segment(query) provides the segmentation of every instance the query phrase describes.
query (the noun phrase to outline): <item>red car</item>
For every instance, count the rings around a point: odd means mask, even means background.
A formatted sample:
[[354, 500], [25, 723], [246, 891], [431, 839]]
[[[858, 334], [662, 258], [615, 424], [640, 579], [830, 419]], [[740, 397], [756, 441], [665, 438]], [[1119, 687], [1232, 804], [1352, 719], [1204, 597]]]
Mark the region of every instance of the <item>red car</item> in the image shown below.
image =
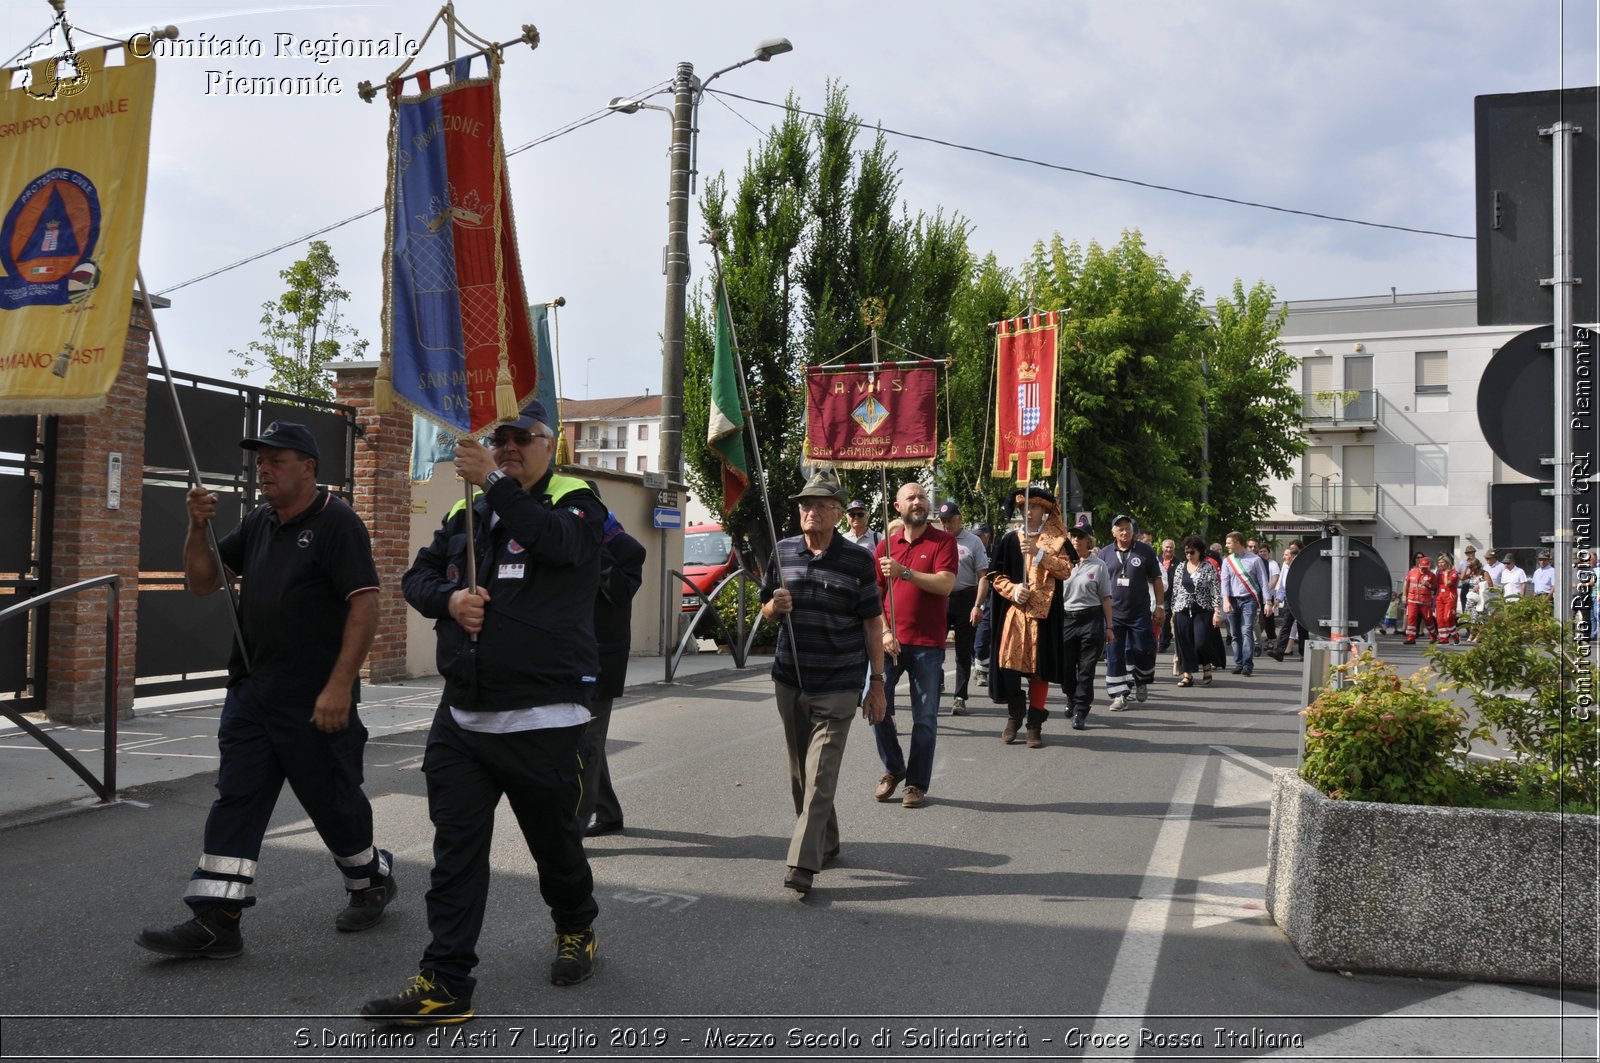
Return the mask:
[[685, 613], [692, 613], [700, 606], [700, 600], [692, 595], [697, 590], [708, 596], [738, 566], [731, 538], [718, 523], [690, 525], [684, 532], [684, 560], [682, 572], [685, 577], [682, 608]]

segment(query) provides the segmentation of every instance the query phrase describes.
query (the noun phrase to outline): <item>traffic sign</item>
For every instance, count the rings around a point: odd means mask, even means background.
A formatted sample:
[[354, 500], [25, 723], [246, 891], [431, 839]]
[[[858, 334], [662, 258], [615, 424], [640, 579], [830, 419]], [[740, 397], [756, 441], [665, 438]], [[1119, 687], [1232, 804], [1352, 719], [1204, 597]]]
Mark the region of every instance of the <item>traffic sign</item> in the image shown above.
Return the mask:
[[[1332, 557], [1324, 554], [1332, 548], [1332, 538], [1322, 538], [1306, 544], [1290, 567], [1285, 593], [1286, 604], [1302, 627], [1317, 631], [1324, 639], [1332, 636], [1331, 628], [1324, 622], [1332, 618]], [[1375, 549], [1364, 542], [1347, 537], [1343, 540], [1349, 553], [1346, 616], [1351, 625], [1350, 632], [1367, 631], [1381, 624], [1393, 592], [1390, 573]]]
[[653, 511], [653, 526], [658, 529], [681, 529], [683, 516], [680, 509], [657, 506]]

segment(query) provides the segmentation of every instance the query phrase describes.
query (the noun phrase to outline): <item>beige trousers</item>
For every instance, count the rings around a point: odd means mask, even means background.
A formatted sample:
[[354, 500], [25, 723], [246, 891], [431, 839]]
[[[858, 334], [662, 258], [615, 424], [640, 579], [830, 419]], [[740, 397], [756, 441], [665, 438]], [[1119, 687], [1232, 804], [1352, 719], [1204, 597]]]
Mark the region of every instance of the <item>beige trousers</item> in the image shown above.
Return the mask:
[[839, 845], [840, 839], [835, 802], [840, 767], [851, 723], [860, 703], [860, 693], [851, 691], [807, 695], [782, 683], [775, 683], [776, 699], [785, 734], [792, 794], [797, 820], [787, 857], [787, 865], [815, 872], [822, 869], [823, 855]]

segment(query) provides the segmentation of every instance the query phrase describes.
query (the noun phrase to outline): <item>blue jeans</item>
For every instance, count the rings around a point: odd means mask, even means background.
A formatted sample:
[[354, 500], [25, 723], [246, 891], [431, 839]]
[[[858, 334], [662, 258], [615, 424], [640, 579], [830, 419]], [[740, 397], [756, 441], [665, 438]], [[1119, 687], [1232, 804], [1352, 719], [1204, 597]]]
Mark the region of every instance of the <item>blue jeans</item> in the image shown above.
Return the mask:
[[[885, 686], [886, 708], [884, 719], [873, 728], [879, 754], [886, 771], [904, 779], [907, 786], [915, 786], [926, 792], [929, 786], [935, 749], [939, 697], [942, 684], [944, 653], [943, 647], [902, 646], [898, 661], [885, 657]], [[895, 724], [895, 690], [901, 673], [909, 674], [912, 721], [912, 731], [909, 762], [905, 759]]]
[[1236, 666], [1245, 669], [1253, 668], [1254, 646], [1254, 630], [1258, 606], [1254, 599], [1247, 595], [1242, 597], [1235, 597], [1231, 599], [1232, 608], [1226, 615], [1231, 636], [1233, 641]]

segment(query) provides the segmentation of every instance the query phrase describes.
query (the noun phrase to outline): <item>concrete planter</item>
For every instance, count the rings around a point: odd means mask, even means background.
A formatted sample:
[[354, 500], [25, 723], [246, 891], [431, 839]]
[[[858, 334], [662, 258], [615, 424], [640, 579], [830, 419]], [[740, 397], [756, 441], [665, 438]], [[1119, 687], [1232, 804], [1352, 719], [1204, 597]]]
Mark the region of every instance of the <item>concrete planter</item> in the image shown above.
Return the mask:
[[1266, 903], [1269, 912], [1309, 965], [1320, 968], [1486, 981], [1594, 987], [1597, 980], [1597, 883], [1600, 879], [1600, 820], [1591, 816], [1387, 804], [1329, 799], [1288, 769], [1276, 772], [1270, 822]]

